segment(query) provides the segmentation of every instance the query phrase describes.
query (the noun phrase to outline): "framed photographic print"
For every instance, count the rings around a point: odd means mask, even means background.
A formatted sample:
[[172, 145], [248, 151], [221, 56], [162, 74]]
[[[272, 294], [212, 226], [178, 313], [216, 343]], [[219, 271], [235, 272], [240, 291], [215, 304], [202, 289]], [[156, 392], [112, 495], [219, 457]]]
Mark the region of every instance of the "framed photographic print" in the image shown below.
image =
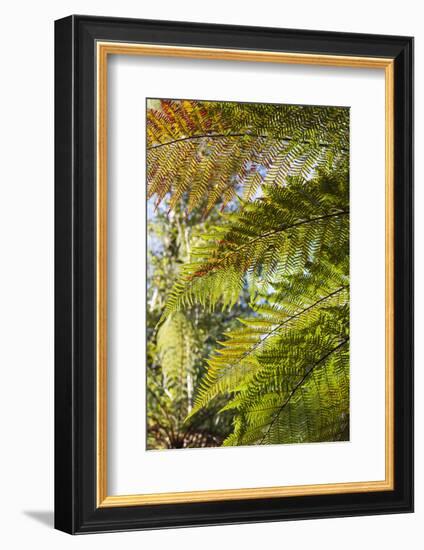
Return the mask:
[[77, 16], [55, 21], [55, 281], [55, 526], [62, 531], [78, 533], [405, 512], [413, 510], [413, 204], [413, 38]]

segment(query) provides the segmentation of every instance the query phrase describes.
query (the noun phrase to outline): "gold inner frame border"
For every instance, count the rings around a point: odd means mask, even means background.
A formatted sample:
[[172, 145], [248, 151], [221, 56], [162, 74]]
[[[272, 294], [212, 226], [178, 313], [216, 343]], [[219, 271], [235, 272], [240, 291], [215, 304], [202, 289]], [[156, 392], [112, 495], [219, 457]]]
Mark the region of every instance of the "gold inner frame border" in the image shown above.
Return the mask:
[[[150, 44], [96, 41], [97, 81], [96, 97], [97, 103], [97, 172], [96, 181], [97, 195], [96, 222], [97, 242], [96, 266], [97, 278], [96, 314], [97, 320], [96, 351], [97, 408], [96, 415], [97, 447], [96, 451], [97, 489], [97, 507], [139, 506], [153, 504], [167, 504], [315, 495], [386, 491], [394, 489], [394, 134], [394, 60], [389, 58], [379, 58], [246, 50], [154, 45]], [[181, 492], [120, 495], [108, 496], [107, 487], [107, 179], [107, 64], [109, 55], [129, 55], [260, 62], [341, 67], [384, 69], [385, 73], [385, 276], [385, 480], [321, 484], [210, 490]]]

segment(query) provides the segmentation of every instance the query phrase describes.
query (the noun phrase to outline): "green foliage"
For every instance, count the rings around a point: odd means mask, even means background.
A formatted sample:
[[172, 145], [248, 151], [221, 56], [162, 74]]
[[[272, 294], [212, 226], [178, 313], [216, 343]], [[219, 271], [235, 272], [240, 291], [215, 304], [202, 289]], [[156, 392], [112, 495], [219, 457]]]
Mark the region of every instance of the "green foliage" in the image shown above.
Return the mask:
[[195, 331], [192, 324], [183, 313], [179, 312], [168, 317], [164, 324], [160, 328], [157, 335], [157, 348], [164, 378], [164, 383], [173, 399], [182, 399], [187, 400], [187, 406], [189, 412], [192, 406], [193, 388], [193, 379], [196, 375], [195, 370], [195, 366], [199, 353], [199, 333]]
[[184, 265], [165, 308], [165, 315], [197, 302], [205, 306], [209, 303], [213, 308], [219, 301], [224, 306], [233, 305], [237, 300], [245, 282], [245, 276], [249, 278], [251, 289], [255, 290], [259, 284], [263, 286], [289, 274], [295, 274], [325, 255], [342, 251], [346, 255], [349, 238], [348, 194], [346, 173], [335, 174], [308, 181], [290, 177], [285, 187], [263, 186], [263, 196], [248, 204], [239, 212], [223, 215], [220, 224], [213, 227], [210, 232], [203, 234], [203, 242], [194, 249], [191, 255], [194, 260]]
[[189, 257], [191, 243], [197, 242], [193, 235], [193, 228], [205, 227], [214, 219], [211, 215], [208, 221], [200, 222], [200, 216], [194, 214], [187, 220], [178, 207], [167, 215], [159, 209], [154, 215], [150, 215], [148, 227], [147, 328], [147, 449], [196, 447], [221, 445], [225, 437], [231, 430], [232, 413], [217, 414], [226, 401], [219, 398], [188, 421], [184, 420], [192, 408], [195, 392], [205, 371], [204, 360], [212, 350], [216, 340], [224, 328], [235, 322], [235, 315], [242, 313], [242, 307], [235, 308], [234, 319], [227, 315], [210, 315], [196, 306], [187, 311], [174, 313], [158, 328], [158, 321], [164, 310], [166, 297], [172, 289], [179, 266]]
[[[215, 416], [233, 419], [223, 445], [242, 445], [346, 440], [349, 436], [349, 235], [348, 110], [342, 108], [185, 101], [163, 101], [148, 112], [148, 192], [159, 209], [164, 203], [168, 213], [183, 212], [184, 224], [197, 215], [197, 223], [193, 225], [187, 254], [157, 319], [157, 348], [165, 379], [176, 380], [175, 388], [181, 388], [183, 379], [195, 372], [195, 366], [202, 355], [199, 331], [189, 320], [193, 308], [211, 319], [227, 317], [241, 312], [237, 324], [231, 323], [221, 339], [216, 338], [206, 361], [207, 371], [197, 373], [194, 395], [185, 393], [187, 425], [219, 403], [221, 413], [215, 408]], [[250, 312], [245, 310], [246, 298]]]

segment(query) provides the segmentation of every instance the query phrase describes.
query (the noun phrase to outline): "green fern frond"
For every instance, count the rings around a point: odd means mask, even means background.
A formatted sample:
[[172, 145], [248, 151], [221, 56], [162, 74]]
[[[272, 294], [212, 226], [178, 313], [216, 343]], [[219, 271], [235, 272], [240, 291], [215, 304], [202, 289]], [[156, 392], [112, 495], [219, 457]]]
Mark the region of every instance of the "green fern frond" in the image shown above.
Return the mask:
[[232, 213], [224, 216], [221, 225], [214, 227], [210, 233], [203, 235], [202, 242], [192, 252], [192, 262], [183, 266], [178, 280], [167, 302], [164, 316], [195, 302], [214, 308], [219, 302], [224, 307], [230, 306], [236, 302], [247, 277], [254, 285], [271, 284], [283, 276], [300, 272], [316, 261], [317, 257], [341, 251], [346, 255], [349, 241], [349, 214], [346, 193], [346, 174], [337, 174], [306, 181], [294, 179], [285, 188], [266, 187], [262, 198], [250, 203], [239, 213]]
[[[291, 364], [284, 363], [299, 354], [302, 346], [302, 359], [308, 356], [308, 347], [314, 345], [313, 350], [322, 347], [320, 334], [325, 326], [336, 335], [341, 331], [342, 325], [340, 318], [348, 319], [348, 313], [342, 310], [348, 303], [349, 287], [340, 287], [330, 292], [326, 291], [320, 298], [309, 296], [310, 303], [289, 314], [281, 309], [268, 309], [267, 318], [260, 317], [241, 320], [242, 327], [228, 332], [225, 340], [208, 361], [208, 370], [197, 393], [193, 414], [220, 393], [231, 393], [240, 391], [242, 387], [250, 387], [249, 394], [252, 398], [253, 387], [260, 393], [263, 389], [259, 383], [260, 377], [264, 375], [278, 378], [282, 383], [286, 383], [288, 374], [293, 368]], [[328, 308], [336, 306], [340, 314], [332, 312], [333, 323], [330, 328]], [[295, 350], [290, 349], [295, 346]]]
[[309, 177], [316, 169], [331, 170], [335, 163], [346, 163], [349, 144], [347, 128], [350, 114], [347, 109], [333, 108], [317, 108], [281, 105], [264, 105], [210, 102], [160, 100], [160, 108], [149, 108], [147, 120], [147, 167], [148, 197], [155, 196], [157, 206], [170, 195], [168, 208], [175, 208], [184, 195], [189, 195], [187, 207], [189, 212], [200, 203], [207, 213], [217, 202], [223, 208], [237, 198], [240, 188], [245, 201], [253, 199], [261, 185], [284, 185], [286, 178], [291, 175], [297, 175], [304, 178]]
[[199, 360], [200, 350], [199, 334], [195, 330], [192, 324], [186, 316], [182, 312], [177, 312], [169, 317], [160, 327], [157, 334], [157, 341], [158, 359], [160, 363], [164, 379], [163, 384], [172, 399], [188, 399], [188, 412], [190, 412], [193, 398], [193, 385], [195, 374], [195, 363]]
[[[348, 341], [343, 340], [320, 358], [300, 377], [287, 387], [285, 392], [279, 391], [266, 393], [250, 407], [244, 407], [238, 416], [235, 431], [224, 443], [224, 445], [236, 445], [294, 443], [345, 440], [349, 421], [349, 364]], [[239, 396], [239, 403], [244, 400]]]

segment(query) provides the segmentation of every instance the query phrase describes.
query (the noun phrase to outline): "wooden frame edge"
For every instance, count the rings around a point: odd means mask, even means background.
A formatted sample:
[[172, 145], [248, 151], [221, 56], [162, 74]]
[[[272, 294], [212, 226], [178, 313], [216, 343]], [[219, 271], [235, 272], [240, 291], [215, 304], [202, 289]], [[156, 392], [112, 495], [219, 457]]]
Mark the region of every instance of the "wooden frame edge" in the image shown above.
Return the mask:
[[394, 267], [395, 263], [394, 246], [395, 237], [394, 226], [394, 59], [385, 67], [385, 131], [386, 138], [385, 151], [385, 184], [386, 188], [385, 197], [386, 202], [385, 207], [385, 291], [385, 323], [386, 327], [385, 344], [385, 359], [386, 363], [385, 384], [386, 407], [385, 416], [386, 432], [385, 436], [386, 442], [386, 479], [390, 490], [394, 490], [395, 486], [394, 479], [394, 357], [394, 342], [395, 336], [394, 325], [395, 321], [394, 302]]
[[[96, 212], [97, 216], [97, 306], [96, 310], [97, 326], [96, 354], [97, 362], [96, 374], [97, 378], [96, 395], [97, 400], [96, 445], [96, 503], [98, 508], [201, 502], [351, 493], [359, 493], [394, 490], [394, 263], [394, 58], [380, 58], [279, 52], [158, 45], [135, 43], [96, 41], [97, 76], [97, 122], [97, 174], [96, 178], [97, 194]], [[385, 389], [386, 398], [385, 417], [386, 421], [385, 436], [385, 480], [376, 481], [236, 489], [108, 496], [107, 491], [107, 60], [109, 54], [164, 56], [204, 59], [223, 59], [237, 61], [250, 61], [328, 66], [385, 69], [385, 109], [386, 141], [385, 145], [386, 225], [385, 253], [386, 261], [386, 362]]]
[[97, 119], [96, 130], [97, 160], [96, 185], [97, 189], [96, 212], [97, 217], [96, 234], [97, 255], [96, 260], [97, 283], [96, 292], [96, 318], [97, 326], [96, 359], [97, 363], [96, 370], [96, 412], [97, 416], [96, 429], [96, 456], [97, 460], [96, 499], [98, 508], [107, 496], [107, 54], [107, 50], [97, 47], [97, 89], [96, 93], [97, 103], [96, 107]]
[[263, 498], [274, 498], [316, 495], [356, 493], [376, 491], [386, 491], [391, 490], [391, 485], [386, 481], [377, 481], [373, 482], [361, 482], [307, 485], [276, 487], [268, 487], [225, 490], [194, 491], [184, 492], [106, 496], [99, 506], [101, 508], [156, 504], [170, 504], [192, 502], [256, 499]]

